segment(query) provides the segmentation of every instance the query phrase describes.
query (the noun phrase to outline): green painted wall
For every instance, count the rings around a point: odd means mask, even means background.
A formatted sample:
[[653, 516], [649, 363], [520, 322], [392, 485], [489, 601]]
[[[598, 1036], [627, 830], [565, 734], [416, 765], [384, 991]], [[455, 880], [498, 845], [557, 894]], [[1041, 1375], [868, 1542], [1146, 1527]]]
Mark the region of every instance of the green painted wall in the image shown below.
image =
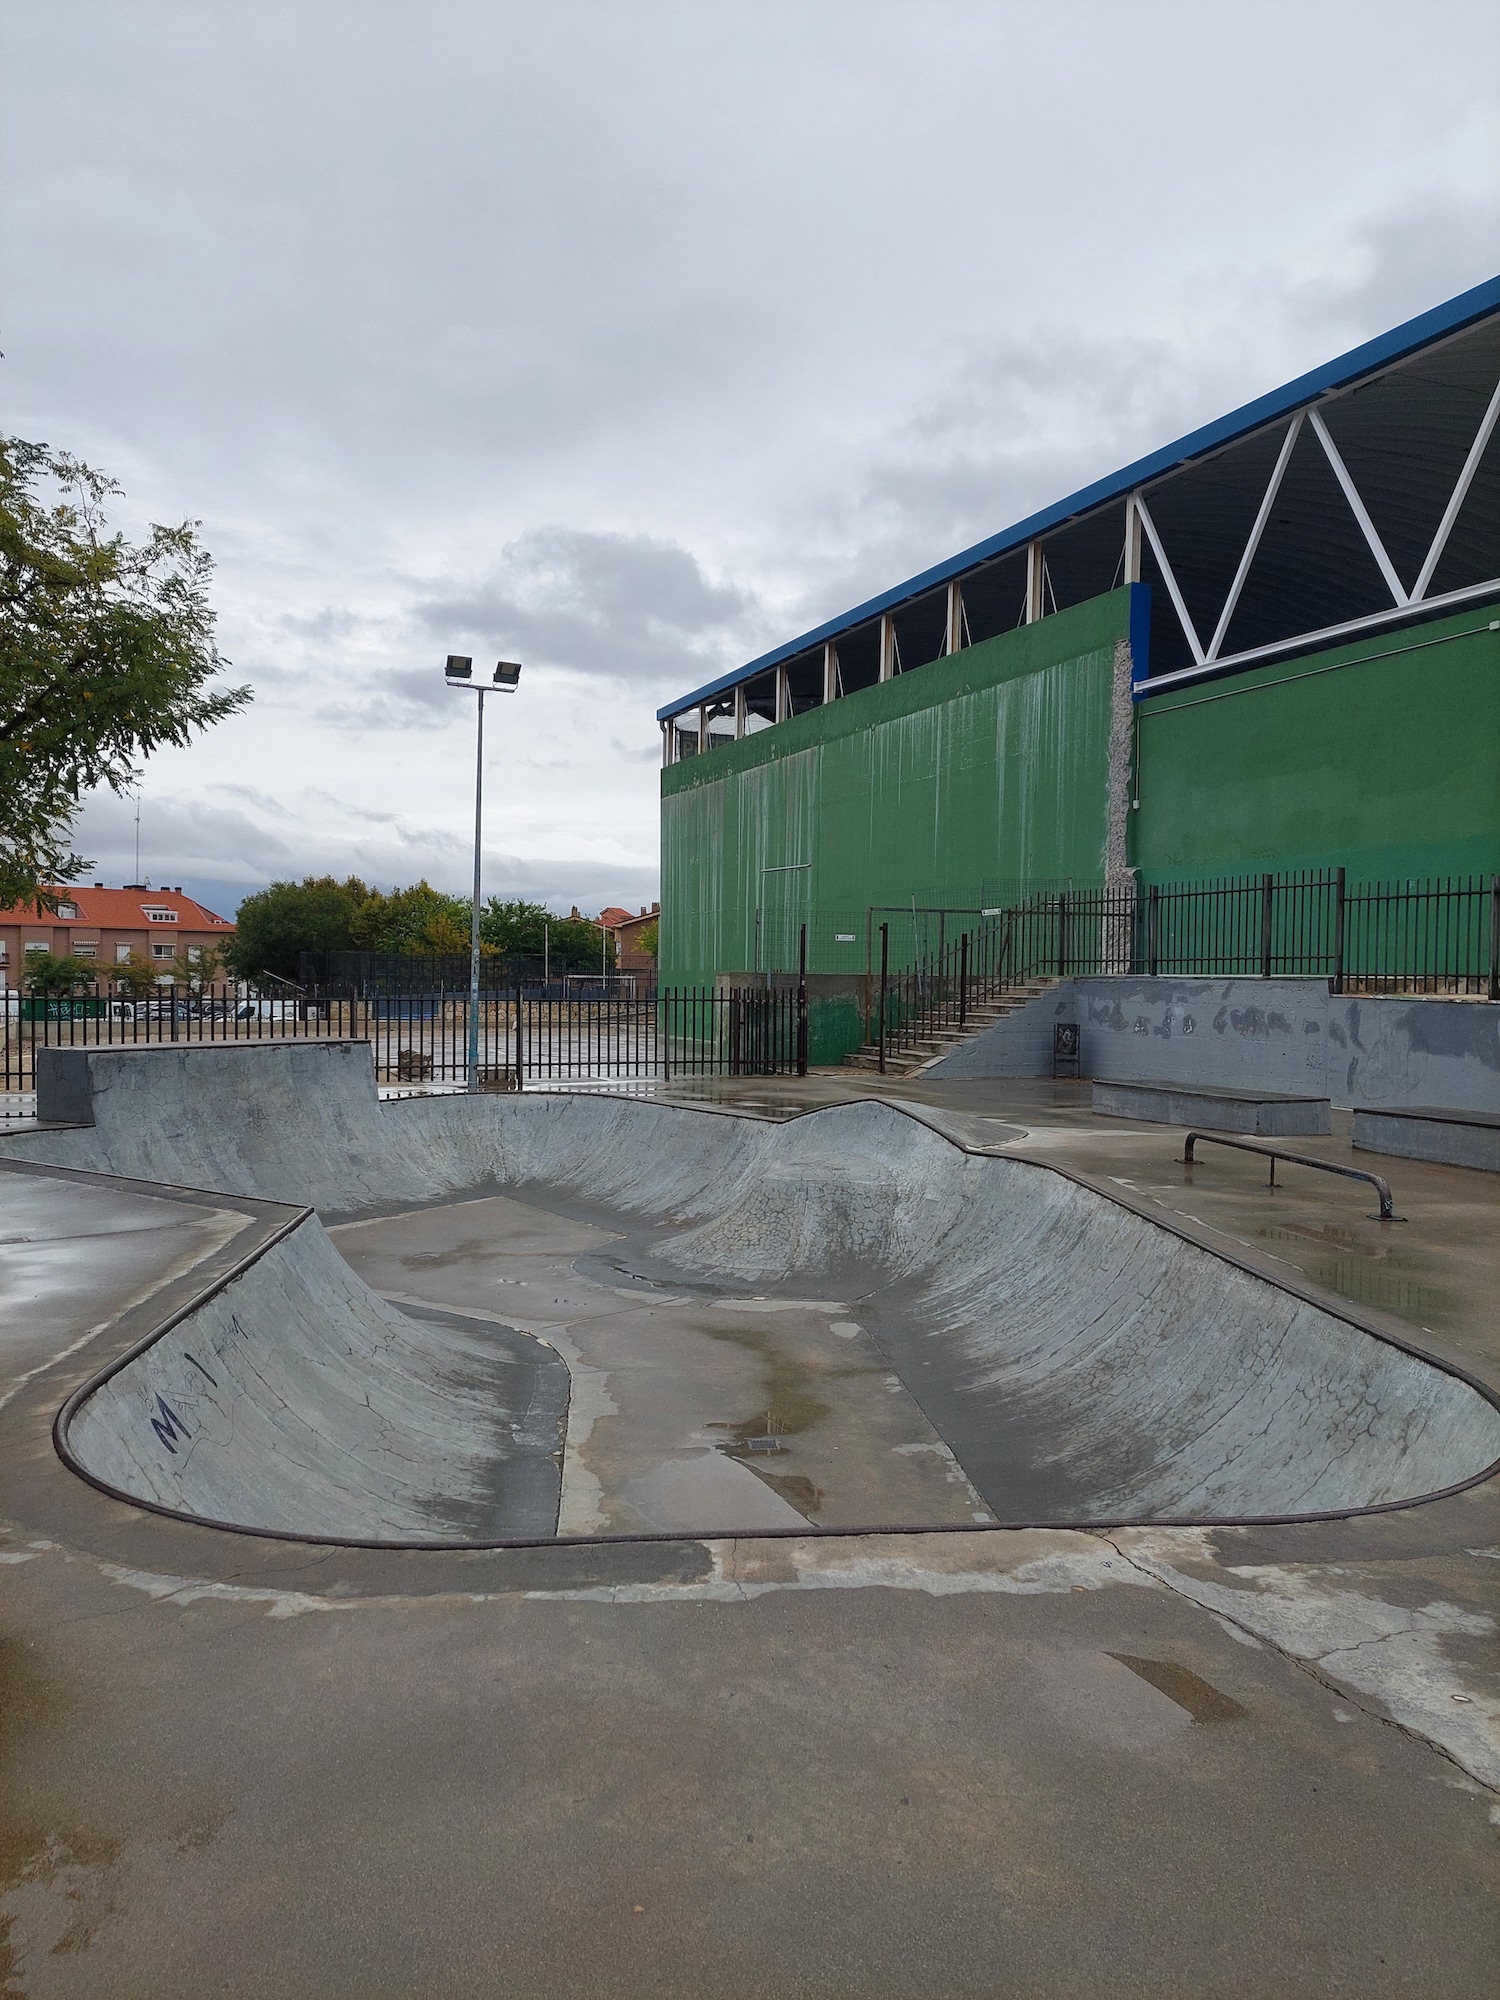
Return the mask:
[[[812, 994], [813, 1060], [834, 1061], [862, 1038], [874, 905], [973, 908], [999, 899], [999, 883], [1095, 882], [1105, 876], [1114, 649], [1129, 636], [1130, 593], [1122, 589], [662, 772], [662, 979], [675, 985], [794, 966], [798, 925], [808, 922], [812, 973], [840, 976]], [[1128, 813], [1129, 860], [1144, 881], [1344, 865], [1356, 881], [1500, 870], [1500, 637], [1491, 607], [1147, 699], [1135, 708], [1138, 811]], [[892, 964], [918, 932], [892, 916]]]
[[1440, 621], [1148, 699], [1137, 708], [1140, 811], [1131, 815], [1131, 858], [1145, 880], [1345, 865], [1354, 880], [1426, 877], [1500, 869], [1500, 632], [1489, 629], [1495, 608], [1487, 606]]
[[[812, 970], [865, 972], [864, 912], [870, 904], [973, 906], [996, 879], [1096, 880], [1104, 874], [1113, 669], [1116, 644], [1128, 636], [1130, 592], [1121, 589], [662, 771], [661, 975], [665, 984], [697, 982], [786, 960], [786, 942], [801, 914], [822, 913], [812, 932]], [[758, 955], [755, 912], [764, 906], [779, 932], [774, 945]], [[842, 924], [858, 931], [857, 945], [836, 942]], [[804, 861], [811, 869], [776, 873]]]

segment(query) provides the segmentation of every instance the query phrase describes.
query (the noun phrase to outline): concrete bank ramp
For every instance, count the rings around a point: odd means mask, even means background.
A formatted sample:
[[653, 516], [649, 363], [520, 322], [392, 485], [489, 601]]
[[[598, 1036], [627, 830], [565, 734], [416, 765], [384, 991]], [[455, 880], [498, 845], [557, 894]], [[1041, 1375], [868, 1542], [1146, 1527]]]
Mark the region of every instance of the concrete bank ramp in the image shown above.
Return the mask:
[[[99, 1170], [313, 1203], [330, 1217], [409, 1207], [490, 1186], [616, 1218], [642, 1274], [673, 1273], [728, 1292], [812, 1291], [849, 1300], [999, 1521], [1230, 1520], [1336, 1512], [1407, 1501], [1481, 1476], [1500, 1459], [1500, 1413], [1471, 1385], [1342, 1315], [1301, 1299], [1054, 1171], [1021, 1160], [972, 1157], [899, 1109], [866, 1100], [778, 1124], [644, 1101], [590, 1096], [444, 1097], [378, 1104], [363, 1045], [276, 1044], [224, 1049], [74, 1051], [73, 1108], [93, 1113], [93, 1126], [8, 1141], [6, 1152]], [[255, 1492], [286, 1491], [277, 1400], [296, 1414], [303, 1466], [287, 1506], [314, 1535], [371, 1512], [371, 1488], [348, 1500], [348, 1455], [321, 1456], [378, 1363], [392, 1396], [418, 1413], [404, 1435], [433, 1470], [413, 1462], [381, 1522], [432, 1521], [434, 1491], [478, 1508], [485, 1482], [484, 1389], [469, 1394], [423, 1347], [424, 1334], [360, 1286], [320, 1232], [288, 1250], [283, 1272], [232, 1288], [213, 1309], [214, 1354], [235, 1357], [240, 1410], [231, 1433], [205, 1426], [193, 1455], [223, 1460], [218, 1518], [242, 1520]], [[207, 1339], [208, 1320], [177, 1329], [82, 1406], [71, 1431], [80, 1460], [123, 1490], [161, 1500], [142, 1467], [158, 1433], [138, 1419], [170, 1367], [179, 1395]], [[264, 1343], [275, 1348], [291, 1397], [259, 1360]]]
[[524, 1335], [434, 1314], [414, 1315], [387, 1304], [356, 1278], [313, 1217], [264, 1252], [246, 1271], [82, 1398], [64, 1426], [66, 1451], [90, 1478], [119, 1494], [211, 1521], [340, 1539], [465, 1541], [552, 1534], [557, 1518], [568, 1377], [560, 1356]]

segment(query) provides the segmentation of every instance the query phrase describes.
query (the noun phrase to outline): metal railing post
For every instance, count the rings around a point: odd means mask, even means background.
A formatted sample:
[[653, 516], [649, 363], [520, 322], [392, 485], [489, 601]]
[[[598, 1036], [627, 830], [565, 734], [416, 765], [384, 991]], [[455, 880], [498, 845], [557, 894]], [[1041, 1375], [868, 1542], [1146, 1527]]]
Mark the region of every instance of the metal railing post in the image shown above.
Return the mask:
[[806, 979], [807, 971], [807, 927], [805, 923], [800, 927], [798, 984], [796, 998], [796, 1056], [798, 1077], [805, 1077], [808, 1073], [808, 1004]]
[[1333, 991], [1337, 994], [1344, 993], [1345, 971], [1346, 908], [1346, 868], [1340, 865], [1336, 871], [1335, 902], [1334, 976]]
[[1268, 979], [1272, 976], [1273, 911], [1274, 878], [1269, 872], [1262, 877], [1261, 965], [1261, 976]]
[[1068, 942], [1069, 900], [1067, 892], [1059, 892], [1057, 906], [1057, 959], [1056, 972], [1059, 979], [1066, 977], [1067, 944]]
[[970, 958], [970, 935], [966, 932], [961, 935], [960, 946], [959, 1019], [960, 1029], [966, 1025]]
[[1159, 885], [1151, 884], [1148, 891], [1147, 946], [1148, 972], [1152, 979], [1158, 977], [1159, 953], [1159, 928], [1160, 896]]
[[880, 954], [878, 1048], [878, 1069], [881, 1074], [886, 1073], [886, 1021], [887, 999], [889, 927], [888, 923], [883, 923], [879, 926], [881, 947]]
[[1495, 874], [1491, 880], [1488, 998], [1491, 1002], [1500, 1002], [1500, 874]]
[[516, 1016], [514, 1062], [515, 1080], [515, 1088], [517, 1092], [522, 1091], [524, 1079], [524, 1023], [522, 985], [518, 978], [515, 989], [515, 1002]]

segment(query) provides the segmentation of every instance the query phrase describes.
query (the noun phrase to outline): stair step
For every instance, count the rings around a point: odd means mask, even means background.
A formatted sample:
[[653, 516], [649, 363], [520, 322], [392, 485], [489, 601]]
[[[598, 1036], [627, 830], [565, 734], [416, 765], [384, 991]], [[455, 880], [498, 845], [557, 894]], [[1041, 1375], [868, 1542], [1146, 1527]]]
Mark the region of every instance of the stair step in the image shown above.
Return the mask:
[[[1017, 1012], [1056, 983], [1050, 979], [1033, 979], [1005, 989], [1002, 996], [975, 1004], [967, 1012], [964, 1023], [930, 1028], [915, 1041], [906, 1043], [899, 1051], [888, 1047], [885, 1066], [886, 1074], [904, 1075], [923, 1068], [950, 1053], [987, 1028]], [[844, 1066], [877, 1073], [880, 1068], [879, 1042], [870, 1042], [843, 1058]]]

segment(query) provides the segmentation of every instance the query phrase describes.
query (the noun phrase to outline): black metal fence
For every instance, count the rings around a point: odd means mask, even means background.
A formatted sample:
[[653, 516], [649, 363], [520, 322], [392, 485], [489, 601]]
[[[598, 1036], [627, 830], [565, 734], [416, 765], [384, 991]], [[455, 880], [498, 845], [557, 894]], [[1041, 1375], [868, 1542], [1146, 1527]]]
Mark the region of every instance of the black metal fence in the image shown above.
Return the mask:
[[1025, 910], [984, 917], [912, 966], [892, 968], [890, 923], [884, 920], [877, 928], [879, 970], [873, 1029], [867, 1039], [875, 1044], [882, 1072], [889, 1058], [902, 1053], [939, 1030], [963, 1030], [976, 1010], [1035, 975], [1026, 970], [1039, 939], [1032, 917], [1041, 913]]
[[[559, 997], [518, 987], [507, 993], [481, 993], [477, 1022], [478, 1080], [490, 1089], [687, 1076], [787, 1074], [806, 1069], [806, 1009], [795, 990], [672, 990], [641, 998], [614, 991]], [[301, 1039], [370, 1041], [379, 1084], [396, 1086], [467, 1085], [470, 1072], [470, 1010], [467, 992], [400, 993], [358, 998], [264, 997], [230, 987], [129, 999], [101, 987], [58, 998], [0, 995], [0, 1090], [17, 1094], [34, 1090], [37, 1051], [46, 1048]]]
[[[304, 950], [299, 953], [297, 988], [306, 994], [369, 998], [397, 995], [428, 996], [440, 992], [465, 992], [471, 983], [469, 954], [429, 955], [346, 950]], [[531, 986], [542, 982], [544, 959], [482, 954], [480, 961], [480, 991], [493, 994], [512, 993], [518, 980]]]
[[868, 1038], [884, 1061], [943, 1028], [964, 1027], [973, 1008], [1029, 980], [1114, 974], [1207, 977], [1321, 977], [1338, 993], [1423, 993], [1500, 999], [1500, 874], [1350, 885], [1343, 869], [1172, 883], [1048, 890], [995, 913], [948, 912], [948, 940], [904, 965], [895, 958], [891, 923], [878, 924], [879, 971]]

